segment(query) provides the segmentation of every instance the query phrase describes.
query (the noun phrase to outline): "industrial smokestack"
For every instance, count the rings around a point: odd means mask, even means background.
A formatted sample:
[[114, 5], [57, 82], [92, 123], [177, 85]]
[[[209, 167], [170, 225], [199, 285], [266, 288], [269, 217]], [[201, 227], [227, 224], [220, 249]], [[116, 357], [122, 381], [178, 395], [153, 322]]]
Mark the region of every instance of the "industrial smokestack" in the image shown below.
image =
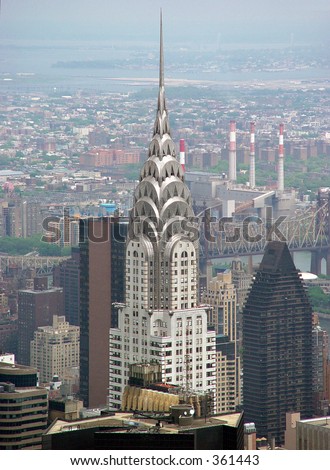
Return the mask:
[[277, 188], [279, 192], [283, 192], [284, 190], [284, 148], [283, 137], [284, 125], [282, 122], [279, 127], [279, 146], [278, 167], [278, 188]]
[[236, 122], [232, 120], [230, 122], [230, 129], [229, 156], [229, 180], [234, 181], [236, 181]]
[[185, 143], [184, 139], [180, 139], [180, 163], [182, 167], [183, 172], [185, 172]]
[[253, 188], [255, 187], [255, 123], [251, 121], [250, 126], [250, 179], [250, 187]]

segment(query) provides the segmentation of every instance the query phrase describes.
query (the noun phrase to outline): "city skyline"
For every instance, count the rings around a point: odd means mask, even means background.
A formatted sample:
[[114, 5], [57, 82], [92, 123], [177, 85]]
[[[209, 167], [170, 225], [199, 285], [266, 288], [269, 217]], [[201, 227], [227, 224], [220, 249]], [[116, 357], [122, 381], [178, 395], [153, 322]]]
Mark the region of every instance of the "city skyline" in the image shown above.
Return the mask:
[[[179, 98], [165, 103], [165, 77], [180, 73], [174, 61], [169, 61], [169, 74], [165, 73], [161, 14], [159, 57], [158, 100], [151, 90], [137, 94], [89, 95], [83, 87], [75, 93], [63, 93], [40, 72], [41, 81], [47, 83], [49, 94], [32, 93], [28, 86], [40, 86], [35, 74], [0, 71], [0, 80], [7, 92], [0, 93], [1, 116], [0, 143], [3, 169], [3, 192], [0, 204], [0, 236], [27, 237], [40, 227], [26, 224], [38, 211], [53, 215], [66, 235], [71, 225], [57, 215], [63, 213], [80, 220], [79, 258], [57, 274], [61, 287], [53, 287], [52, 270], [25, 273], [17, 287], [3, 270], [0, 320], [6, 325], [18, 318], [19, 362], [28, 365], [29, 343], [41, 320], [51, 325], [50, 304], [64, 322], [65, 294], [69, 304], [79, 297], [80, 315], [70, 312], [80, 326], [80, 395], [86, 408], [128, 411], [172, 412], [165, 402], [140, 403], [140, 391], [150, 384], [147, 369], [142, 381], [140, 367], [154, 368], [152, 386], [175, 389], [183, 404], [198, 396], [202, 415], [241, 412], [240, 447], [243, 439], [243, 419], [256, 425], [258, 435], [282, 445], [287, 406], [310, 417], [312, 376], [329, 381], [329, 362], [326, 349], [312, 348], [310, 332], [312, 309], [308, 302], [307, 287], [330, 288], [330, 279], [317, 278], [325, 270], [330, 276], [330, 190], [326, 181], [329, 174], [330, 136], [328, 129], [328, 80], [325, 87], [315, 80], [290, 82], [287, 88], [249, 90], [233, 96], [234, 83], [228, 80], [230, 98], [209, 86], [210, 97], [183, 97], [193, 89], [178, 88]], [[51, 3], [46, 0], [34, 15], [38, 1], [27, 0], [20, 10], [17, 0], [2, 2], [0, 20], [9, 19], [1, 33], [4, 55], [0, 62], [6, 68], [12, 50], [26, 55], [26, 65], [41, 50], [60, 84], [66, 70], [94, 79], [82, 59], [76, 69], [72, 57], [62, 63], [53, 58], [51, 40], [74, 40], [81, 46], [85, 40], [131, 41], [135, 48], [129, 59], [122, 56], [125, 47], [117, 47], [119, 75], [123, 78], [123, 61], [138, 73], [154, 75], [157, 52], [138, 51], [142, 41], [155, 43], [157, 19], [163, 6], [166, 42], [172, 54], [181, 37], [202, 47], [209, 41], [220, 47], [229, 38], [244, 46], [247, 33], [254, 41], [263, 41], [263, 31], [253, 34], [258, 25], [270, 25], [268, 39], [286, 41], [275, 62], [275, 50], [259, 54], [260, 66], [273, 77], [274, 71], [316, 70], [320, 63], [325, 74], [329, 63], [324, 51], [315, 59], [313, 47], [286, 58], [300, 40], [295, 28], [312, 24], [306, 40], [326, 41], [325, 23], [328, 6], [322, 0], [312, 4], [292, 2], [286, 9], [282, 0], [270, 7], [268, 2], [242, 6], [233, 18], [234, 4], [209, 0], [202, 5], [183, 1], [178, 5], [142, 0], [136, 7], [125, 0], [119, 5], [99, 0], [93, 13], [85, 0]], [[127, 244], [117, 243], [117, 232], [106, 244], [96, 243], [91, 224], [110, 225], [126, 214]], [[266, 221], [266, 242], [283, 234], [271, 222], [291, 219], [284, 237], [288, 245], [273, 241], [254, 250], [250, 245], [254, 223]], [[302, 248], [310, 251], [312, 276], [299, 275], [289, 251]], [[199, 63], [192, 52], [187, 63], [178, 62], [190, 79], [199, 64], [202, 73], [213, 71], [213, 62]], [[249, 72], [261, 71], [247, 52], [244, 66], [237, 55], [227, 68], [241, 74], [248, 63]], [[214, 262], [223, 261], [229, 246], [228, 256], [237, 255], [230, 272]], [[329, 413], [328, 388], [322, 391], [322, 413]], [[243, 297], [254, 272], [255, 280], [242, 314]], [[204, 227], [198, 240], [196, 215], [204, 213]], [[128, 162], [139, 167], [140, 176], [128, 177]], [[246, 272], [237, 256], [249, 253], [249, 265]], [[266, 251], [259, 267], [253, 265], [252, 255]], [[19, 40], [17, 32], [21, 17], [27, 20]], [[28, 43], [45, 37], [45, 45], [30, 47]], [[307, 176], [307, 181], [291, 178], [298, 170]], [[27, 91], [18, 95], [15, 80], [20, 81]], [[222, 54], [217, 54], [217, 69], [223, 72]], [[19, 278], [18, 267], [10, 264], [15, 280]], [[18, 295], [16, 319], [13, 289]], [[247, 173], [253, 157], [253, 177]], [[286, 157], [278, 173], [278, 158]], [[221, 222], [228, 223], [234, 221], [228, 232]], [[84, 210], [76, 211], [79, 202], [84, 203]], [[39, 310], [38, 297], [46, 301]], [[241, 234], [235, 224], [243, 222]], [[263, 420], [267, 408], [271, 417]], [[30, 196], [33, 206], [25, 207]], [[210, 225], [219, 221], [219, 230]], [[38, 250], [28, 253], [38, 258]], [[215, 235], [212, 248], [209, 235]], [[16, 5], [16, 20], [11, 6]], [[303, 240], [301, 247], [292, 242]], [[186, 148], [187, 158], [180, 159]], [[269, 388], [263, 385], [266, 376]]]

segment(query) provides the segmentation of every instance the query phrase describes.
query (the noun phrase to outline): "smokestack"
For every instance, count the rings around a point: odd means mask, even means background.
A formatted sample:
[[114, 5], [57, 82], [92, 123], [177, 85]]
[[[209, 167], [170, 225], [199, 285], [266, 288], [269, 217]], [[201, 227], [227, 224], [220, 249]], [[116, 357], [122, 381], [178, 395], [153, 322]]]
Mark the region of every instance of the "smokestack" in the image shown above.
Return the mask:
[[250, 126], [250, 179], [250, 187], [253, 188], [255, 187], [255, 123], [251, 121]]
[[229, 156], [229, 180], [234, 181], [236, 181], [236, 122], [232, 120], [230, 122], [230, 129]]
[[185, 143], [184, 139], [180, 139], [180, 163], [182, 167], [183, 172], [185, 172]]
[[284, 190], [284, 150], [283, 137], [284, 125], [282, 122], [279, 127], [279, 146], [278, 167], [278, 188], [277, 188], [279, 192], [283, 192]]

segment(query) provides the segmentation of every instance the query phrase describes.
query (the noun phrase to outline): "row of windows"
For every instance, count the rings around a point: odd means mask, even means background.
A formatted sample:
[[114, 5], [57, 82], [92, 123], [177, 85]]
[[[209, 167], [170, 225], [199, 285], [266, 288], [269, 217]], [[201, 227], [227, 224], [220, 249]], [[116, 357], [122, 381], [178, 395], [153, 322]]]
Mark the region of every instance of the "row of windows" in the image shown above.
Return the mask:
[[27, 428], [13, 429], [7, 430], [1, 429], [0, 432], [1, 435], [8, 435], [19, 434], [29, 432], [35, 432], [39, 430], [44, 430], [45, 428], [45, 424], [47, 423], [40, 423], [40, 425], [32, 428]]
[[[186, 258], [188, 257], [188, 253], [187, 251], [183, 251], [181, 254], [181, 258]], [[139, 257], [139, 253], [135, 250], [133, 252], [133, 257], [135, 258]], [[129, 249], [127, 252], [127, 257], [129, 258], [131, 254], [131, 252]], [[193, 257], [195, 256], [195, 252], [193, 251], [192, 250], [190, 254], [192, 258]], [[178, 258], [178, 252], [174, 253], [174, 258]], [[144, 254], [142, 251], [140, 254], [141, 258], [145, 257], [144, 256]], [[153, 261], [150, 261], [149, 263], [151, 267], [153, 263]], [[163, 262], [160, 264], [163, 265]], [[138, 246], [139, 248], [139, 243]], [[168, 263], [167, 261], [166, 264]]]
[[133, 266], [137, 266], [141, 265], [139, 266], [144, 267], [146, 263], [143, 261], [142, 260], [139, 264], [139, 261], [134, 259], [132, 264], [130, 259], [127, 259], [126, 264], [129, 265], [133, 264]]
[[[39, 438], [40, 440], [41, 436], [41, 432], [37, 433], [39, 434], [30, 434], [27, 436], [23, 436], [19, 437], [19, 436], [11, 438], [0, 438], [0, 442], [19, 442], [24, 441], [27, 439]], [[45, 429], [44, 427], [43, 429]]]
[[24, 425], [36, 423], [39, 423], [40, 421], [40, 417], [37, 418], [28, 420], [24, 420], [23, 423], [20, 419], [20, 421], [13, 422], [13, 421], [4, 422], [0, 421], [0, 428], [5, 427], [18, 427]]
[[[0, 419], [10, 419], [17, 418], [21, 419], [24, 418], [24, 414], [0, 414]], [[47, 410], [38, 410], [40, 411], [29, 412], [27, 416], [38, 415], [42, 415], [47, 414]], [[46, 406], [46, 405], [47, 404], [43, 405]]]
[[10, 398], [6, 399], [0, 399], [0, 404], [3, 403], [21, 403], [30, 401], [41, 400], [45, 400], [47, 399], [47, 395], [42, 395], [40, 396], [33, 396], [21, 398], [11, 399]]

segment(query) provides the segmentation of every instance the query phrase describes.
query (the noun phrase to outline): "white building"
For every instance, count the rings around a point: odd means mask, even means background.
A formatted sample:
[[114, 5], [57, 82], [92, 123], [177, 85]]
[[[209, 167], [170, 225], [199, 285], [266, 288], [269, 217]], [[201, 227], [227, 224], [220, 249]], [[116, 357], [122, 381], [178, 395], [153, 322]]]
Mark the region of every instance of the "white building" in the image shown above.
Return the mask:
[[126, 251], [126, 301], [119, 314], [119, 327], [110, 329], [110, 361], [109, 406], [115, 408], [120, 408], [122, 395], [128, 382], [128, 364], [158, 361], [162, 364], [162, 380], [185, 387], [185, 389], [214, 393], [215, 389], [215, 331], [208, 331], [206, 309], [198, 306], [198, 232], [195, 224], [190, 192], [184, 182], [183, 170], [176, 156], [175, 146], [170, 134], [168, 115], [165, 102], [163, 60], [162, 27], [161, 28], [160, 63], [160, 73], [158, 105], [152, 141], [149, 146], [149, 155], [141, 171], [139, 183], [135, 191], [134, 206], [130, 215], [128, 241]]
[[39, 379], [41, 383], [51, 381], [55, 375], [63, 379], [67, 369], [79, 366], [80, 356], [79, 346], [80, 340], [80, 330], [78, 326], [71, 325], [66, 321], [64, 316], [53, 315], [53, 326], [48, 326], [38, 327], [34, 334], [34, 338], [31, 342], [31, 366], [35, 368], [39, 371]]

